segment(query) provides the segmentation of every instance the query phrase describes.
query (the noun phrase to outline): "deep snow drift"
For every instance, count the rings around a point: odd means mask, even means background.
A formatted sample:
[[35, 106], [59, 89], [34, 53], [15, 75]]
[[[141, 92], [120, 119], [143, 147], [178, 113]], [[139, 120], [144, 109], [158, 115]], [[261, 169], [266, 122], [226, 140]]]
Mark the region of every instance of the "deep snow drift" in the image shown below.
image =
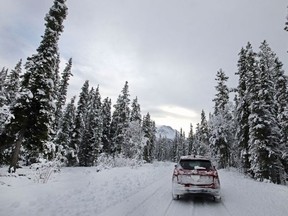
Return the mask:
[[288, 216], [288, 187], [255, 181], [243, 176], [235, 171], [221, 170], [219, 172], [222, 190], [222, 200], [219, 204], [207, 199], [187, 197], [178, 201], [172, 200], [171, 193], [171, 177], [173, 169], [173, 164], [169, 163], [155, 163], [153, 164], [148, 164], [138, 167], [127, 167], [106, 169], [99, 172], [95, 167], [85, 168], [81, 167], [73, 168], [62, 168], [60, 172], [46, 172], [50, 175], [47, 183], [43, 183], [43, 176], [31, 169], [26, 168], [17, 170], [17, 175], [8, 175], [6, 167], [0, 169], [0, 215], [11, 216], [66, 216], [74, 216], [99, 215], [103, 216], [142, 215], [152, 216], [161, 215], [199, 215], [204, 216], [219, 215], [223, 216], [227, 215], [238, 216]]

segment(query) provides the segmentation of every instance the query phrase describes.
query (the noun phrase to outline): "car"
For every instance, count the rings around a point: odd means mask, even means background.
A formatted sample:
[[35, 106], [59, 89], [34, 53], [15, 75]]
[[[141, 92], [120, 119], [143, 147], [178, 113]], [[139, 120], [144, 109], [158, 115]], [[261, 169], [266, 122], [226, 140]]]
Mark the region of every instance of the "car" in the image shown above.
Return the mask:
[[177, 201], [182, 196], [187, 194], [198, 195], [209, 197], [211, 197], [216, 201], [221, 201], [220, 190], [220, 182], [218, 173], [216, 169], [212, 164], [211, 160], [207, 158], [199, 156], [181, 156], [179, 162], [175, 166], [173, 173], [172, 180], [172, 198]]

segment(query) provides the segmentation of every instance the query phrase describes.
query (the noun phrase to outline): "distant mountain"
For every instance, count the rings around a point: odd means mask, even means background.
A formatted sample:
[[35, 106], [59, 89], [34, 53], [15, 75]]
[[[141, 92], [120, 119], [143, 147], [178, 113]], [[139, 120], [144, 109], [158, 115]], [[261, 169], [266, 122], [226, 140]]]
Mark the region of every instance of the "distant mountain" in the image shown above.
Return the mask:
[[173, 140], [175, 137], [175, 133], [176, 135], [177, 130], [173, 129], [171, 126], [161, 125], [162, 126], [157, 126], [157, 130], [156, 137], [159, 138], [160, 138], [160, 136], [164, 138], [165, 136], [168, 140], [169, 139]]

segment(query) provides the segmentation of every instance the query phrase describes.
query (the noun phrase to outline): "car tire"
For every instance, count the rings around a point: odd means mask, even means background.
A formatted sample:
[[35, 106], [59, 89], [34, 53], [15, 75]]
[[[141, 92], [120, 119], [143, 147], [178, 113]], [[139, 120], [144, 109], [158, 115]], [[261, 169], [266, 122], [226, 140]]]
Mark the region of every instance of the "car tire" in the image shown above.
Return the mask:
[[221, 197], [219, 196], [214, 196], [213, 199], [215, 202], [220, 202], [221, 201]]
[[175, 200], [179, 200], [180, 199], [180, 195], [175, 195], [173, 192], [172, 194], [172, 199]]

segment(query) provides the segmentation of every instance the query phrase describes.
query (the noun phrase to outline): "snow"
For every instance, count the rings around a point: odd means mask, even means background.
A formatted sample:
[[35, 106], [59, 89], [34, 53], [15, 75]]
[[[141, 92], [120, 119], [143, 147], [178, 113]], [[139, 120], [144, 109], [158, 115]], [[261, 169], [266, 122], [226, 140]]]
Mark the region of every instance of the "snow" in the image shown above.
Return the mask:
[[195, 215], [208, 216], [219, 215], [223, 216], [227, 215], [238, 216], [272, 216], [270, 215], [284, 216], [288, 215], [288, 187], [269, 183], [258, 182], [246, 177], [234, 170], [219, 170], [219, 174], [221, 183], [221, 191], [222, 201], [218, 203], [208, 199], [187, 197], [179, 200], [172, 200], [171, 193], [171, 176], [175, 165], [171, 163], [154, 163], [136, 167], [129, 167], [113, 168], [100, 171], [95, 167], [71, 167], [61, 168], [60, 172], [52, 172], [48, 182], [44, 184], [39, 181], [40, 177], [33, 169], [25, 168], [17, 170], [17, 174], [8, 174], [5, 167], [0, 169], [0, 215], [15, 216], [13, 215], [28, 216], [49, 215], [58, 216], [96, 215], [103, 216], [142, 215], [152, 216], [155, 215]]

